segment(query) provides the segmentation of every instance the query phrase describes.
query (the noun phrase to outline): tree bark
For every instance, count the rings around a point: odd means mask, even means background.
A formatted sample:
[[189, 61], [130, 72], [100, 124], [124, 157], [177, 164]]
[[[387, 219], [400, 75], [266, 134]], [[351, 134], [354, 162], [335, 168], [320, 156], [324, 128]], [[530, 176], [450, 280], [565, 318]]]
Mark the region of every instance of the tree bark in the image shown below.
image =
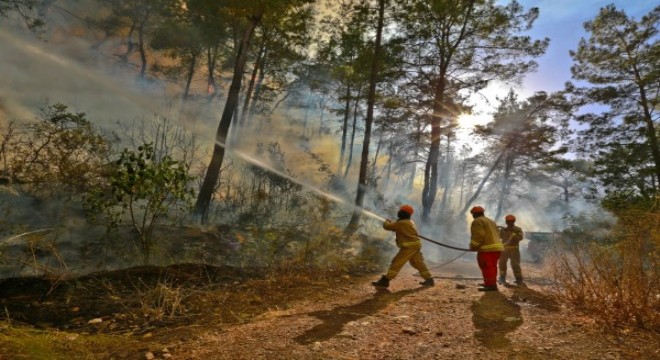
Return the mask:
[[348, 158], [346, 166], [343, 177], [346, 178], [349, 172], [350, 167], [352, 163], [354, 147], [354, 143], [357, 126], [357, 110], [359, 102], [357, 98], [354, 103], [353, 117], [352, 130], [349, 149]]
[[150, 16], [151, 10], [150, 8], [146, 10], [144, 17], [140, 23], [138, 30], [138, 40], [139, 42], [138, 47], [140, 55], [141, 63], [140, 74], [140, 78], [144, 78], [146, 72], [147, 66], [146, 50], [145, 46], [144, 37], [144, 33], [145, 29], [144, 28]]
[[340, 157], [337, 172], [338, 173], [343, 169], [347, 138], [348, 128], [348, 119], [350, 115], [350, 105], [351, 87], [349, 82], [346, 87], [346, 92], [345, 96], [346, 96], [345, 104], [343, 121], [341, 142]]
[[251, 18], [245, 31], [237, 53], [232, 80], [228, 94], [227, 99], [216, 135], [216, 139], [212, 156], [194, 208], [194, 214], [199, 217], [202, 223], [208, 223], [208, 213], [212, 197], [217, 185], [224, 156], [227, 137], [234, 113], [238, 103], [242, 78], [251, 39], [255, 29], [261, 20], [263, 14], [258, 14]]
[[207, 63], [208, 75], [207, 82], [208, 88], [207, 92], [210, 100], [214, 98], [217, 93], [218, 87], [215, 78], [215, 68], [217, 61], [217, 57], [216, 53], [217, 45], [207, 49]]
[[190, 87], [195, 70], [196, 66], [197, 58], [199, 55], [198, 51], [194, 54], [191, 54], [191, 57], [187, 75], [186, 79], [186, 83], [184, 91], [183, 98], [184, 100], [188, 98], [190, 89]]
[[431, 122], [431, 142], [428, 159], [425, 167], [424, 180], [424, 184], [422, 192], [422, 215], [421, 217], [422, 223], [427, 224], [430, 219], [430, 212], [434, 202], [437, 192], [439, 151], [441, 131], [440, 127], [441, 123], [441, 117], [444, 112], [443, 108], [444, 102], [444, 95], [446, 83], [445, 75], [445, 71], [441, 70], [435, 93], [433, 109], [433, 114]]
[[262, 58], [265, 51], [265, 42], [263, 40], [257, 56], [247, 89], [246, 88], [244, 103], [241, 111], [240, 124], [241, 127], [244, 127], [247, 121], [248, 114], [249, 110], [250, 102], [253, 98], [252, 94], [257, 80], [257, 76], [262, 62]]
[[511, 172], [513, 167], [513, 156], [507, 150], [507, 154], [505, 162], [504, 172], [502, 178], [501, 190], [499, 195], [498, 204], [496, 212], [495, 219], [499, 219], [502, 214], [504, 207], [507, 196], [508, 197], [510, 189], [509, 180], [511, 176]]
[[[640, 92], [640, 101], [643, 111], [643, 118], [646, 125], [647, 135], [649, 140], [649, 144], [652, 156], [654, 160], [655, 167], [656, 183], [660, 183], [660, 147], [658, 143], [657, 134], [648, 104], [649, 104], [646, 93], [646, 89], [641, 85], [639, 86]], [[635, 71], [637, 78], [641, 78], [636, 68]], [[657, 187], [655, 190], [658, 191]]]

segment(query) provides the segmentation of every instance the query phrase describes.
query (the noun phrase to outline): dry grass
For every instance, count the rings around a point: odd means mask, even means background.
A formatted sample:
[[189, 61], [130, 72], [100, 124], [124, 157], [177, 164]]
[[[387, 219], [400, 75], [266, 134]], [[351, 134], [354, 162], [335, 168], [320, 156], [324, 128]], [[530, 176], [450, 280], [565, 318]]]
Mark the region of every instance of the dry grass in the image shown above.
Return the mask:
[[561, 250], [554, 253], [552, 264], [552, 271], [558, 283], [557, 294], [561, 300], [583, 310], [594, 313], [606, 328], [612, 329], [633, 326], [660, 332], [660, 213], [629, 212], [619, 216], [619, 225], [613, 230], [608, 239], [596, 241], [587, 238], [581, 239], [571, 239], [571, 243], [565, 243]]

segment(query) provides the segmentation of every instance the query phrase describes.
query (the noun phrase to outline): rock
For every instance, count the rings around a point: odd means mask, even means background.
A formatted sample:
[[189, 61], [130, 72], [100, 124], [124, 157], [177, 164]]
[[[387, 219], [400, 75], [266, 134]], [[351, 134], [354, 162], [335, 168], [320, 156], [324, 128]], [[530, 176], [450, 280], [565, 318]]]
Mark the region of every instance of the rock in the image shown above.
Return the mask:
[[145, 359], [150, 360], [151, 360], [155, 359], [155, 355], [151, 352], [146, 352], [144, 356], [145, 356]]
[[103, 319], [101, 318], [95, 318], [90, 320], [89, 319], [88, 324], [92, 325], [99, 324], [103, 322]]
[[412, 334], [410, 335], [415, 334], [418, 332], [416, 330], [410, 327], [406, 327], [402, 329], [403, 333]]
[[312, 346], [312, 350], [315, 351], [320, 351], [321, 349], [321, 343], [317, 341], [318, 342], [314, 342], [314, 344]]

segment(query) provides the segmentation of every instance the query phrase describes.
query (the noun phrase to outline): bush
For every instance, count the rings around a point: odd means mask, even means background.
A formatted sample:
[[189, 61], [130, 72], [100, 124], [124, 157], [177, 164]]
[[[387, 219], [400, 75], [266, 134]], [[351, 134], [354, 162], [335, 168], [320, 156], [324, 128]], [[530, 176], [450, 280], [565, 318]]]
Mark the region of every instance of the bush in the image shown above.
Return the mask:
[[183, 164], [166, 156], [159, 160], [155, 159], [152, 144], [145, 144], [138, 147], [138, 153], [125, 149], [121, 154], [119, 159], [116, 163], [116, 168], [111, 174], [107, 188], [96, 188], [89, 191], [85, 199], [85, 206], [88, 211], [89, 220], [94, 223], [104, 223], [109, 230], [115, 228], [128, 216], [130, 224], [137, 233], [144, 262], [148, 264], [153, 241], [152, 236], [155, 224], [174, 207], [179, 206], [181, 211], [187, 211], [190, 207], [190, 202], [193, 192], [190, 186], [190, 179]]
[[17, 131], [3, 138], [3, 151], [5, 160], [9, 160], [8, 174], [13, 181], [32, 194], [43, 199], [64, 193], [75, 194], [84, 193], [87, 189], [95, 187], [105, 170], [111, 151], [111, 143], [92, 125], [84, 113], [71, 113], [66, 105], [58, 103], [43, 109], [41, 118], [29, 124]]
[[656, 213], [630, 211], [624, 214], [619, 214], [618, 224], [606, 239], [601, 238], [597, 241], [590, 241], [585, 237], [581, 242], [571, 238], [571, 243], [566, 242], [561, 250], [556, 251], [552, 263], [553, 273], [558, 285], [556, 291], [560, 299], [578, 308], [594, 313], [605, 326], [611, 329], [621, 326], [630, 325], [660, 331], [660, 224], [660, 214]]

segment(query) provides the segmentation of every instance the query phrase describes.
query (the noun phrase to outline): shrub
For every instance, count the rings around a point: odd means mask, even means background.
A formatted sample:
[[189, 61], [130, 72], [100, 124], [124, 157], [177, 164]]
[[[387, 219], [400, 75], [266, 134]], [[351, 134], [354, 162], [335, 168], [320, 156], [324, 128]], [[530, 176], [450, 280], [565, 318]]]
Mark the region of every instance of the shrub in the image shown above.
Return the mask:
[[91, 124], [84, 113], [71, 113], [66, 105], [58, 103], [45, 108], [39, 121], [29, 123], [18, 131], [11, 137], [5, 137], [3, 143], [5, 160], [9, 160], [8, 173], [12, 180], [34, 195], [43, 198], [63, 193], [75, 194], [84, 193], [87, 189], [95, 187], [103, 173], [111, 152], [110, 142], [95, 128]]
[[104, 223], [109, 230], [117, 227], [127, 216], [133, 229], [137, 232], [144, 262], [148, 263], [153, 241], [152, 235], [154, 227], [160, 219], [170, 211], [172, 207], [177, 207], [184, 212], [190, 208], [190, 202], [193, 192], [190, 186], [190, 179], [183, 164], [166, 156], [157, 161], [154, 156], [153, 146], [149, 143], [138, 147], [138, 153], [126, 149], [122, 152], [114, 170], [110, 176], [107, 188], [96, 188], [89, 191], [85, 199], [85, 207], [88, 211], [89, 220], [94, 223]]
[[596, 241], [584, 238], [580, 241], [572, 239], [571, 243], [566, 242], [561, 250], [556, 251], [552, 263], [553, 273], [558, 285], [556, 291], [560, 299], [578, 308], [594, 313], [607, 328], [629, 325], [660, 331], [660, 248], [660, 214], [647, 212], [630, 211], [624, 214], [619, 214], [618, 226], [614, 228], [607, 238]]

